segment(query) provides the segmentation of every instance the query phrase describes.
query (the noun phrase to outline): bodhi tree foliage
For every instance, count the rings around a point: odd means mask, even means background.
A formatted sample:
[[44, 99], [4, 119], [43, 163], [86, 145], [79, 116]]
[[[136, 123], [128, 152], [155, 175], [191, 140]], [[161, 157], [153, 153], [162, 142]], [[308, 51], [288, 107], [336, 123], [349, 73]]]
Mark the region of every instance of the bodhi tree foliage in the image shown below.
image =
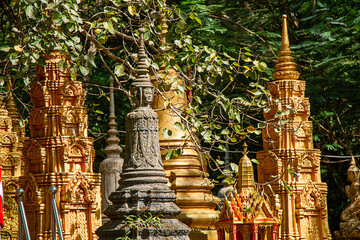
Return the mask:
[[[88, 95], [98, 94], [106, 99], [107, 80], [102, 78], [96, 82], [92, 76], [98, 76], [98, 72], [113, 76], [119, 92], [129, 98], [129, 85], [136, 76], [137, 46], [139, 42], [139, 27], [147, 29], [144, 37], [148, 57], [147, 64], [153, 74], [163, 66], [166, 72], [171, 66], [184, 81], [176, 86], [176, 90], [179, 94], [185, 91], [191, 91], [193, 100], [186, 111], [179, 111], [185, 121], [177, 127], [195, 129], [194, 141], [200, 140], [210, 148], [215, 148], [225, 151], [225, 143], [236, 145], [246, 138], [252, 140], [252, 135], [259, 135], [266, 123], [256, 117], [267, 107], [268, 95], [263, 84], [268, 80], [267, 65], [263, 62], [246, 47], [237, 46], [235, 51], [229, 51], [221, 47], [217, 48], [196, 37], [196, 29], [204, 26], [196, 11], [184, 12], [175, 5], [166, 5], [162, 0], [136, 1], [65, 1], [27, 0], [16, 2], [1, 2], [9, 11], [2, 12], [3, 26], [2, 24], [1, 63], [1, 84], [11, 80], [21, 91], [30, 89], [29, 83], [35, 80], [36, 66], [44, 64], [46, 56], [51, 50], [59, 50], [71, 56], [71, 65], [64, 61], [60, 63], [60, 68], [70, 67], [72, 76], [82, 80], [88, 88]], [[156, 74], [160, 89], [171, 82], [177, 84], [176, 80]], [[105, 115], [103, 110], [96, 109], [98, 102], [89, 103], [90, 109], [94, 109], [94, 113]], [[161, 41], [163, 31], [162, 27], [165, 22], [170, 26], [165, 36], [166, 41]], [[97, 114], [90, 114], [90, 127], [96, 125], [103, 130], [95, 120]], [[29, 99], [18, 94], [18, 99], [23, 101], [26, 108], [31, 107], [21, 99]], [[118, 104], [117, 109], [121, 109], [122, 105]], [[107, 123], [105, 118], [102, 125]]]

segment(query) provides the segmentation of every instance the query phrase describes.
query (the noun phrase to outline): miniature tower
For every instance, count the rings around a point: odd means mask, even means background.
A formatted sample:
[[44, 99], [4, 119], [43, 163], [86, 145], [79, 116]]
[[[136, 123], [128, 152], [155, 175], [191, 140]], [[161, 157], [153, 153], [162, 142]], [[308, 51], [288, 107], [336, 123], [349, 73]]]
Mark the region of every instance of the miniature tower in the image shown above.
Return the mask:
[[[275, 81], [268, 83], [268, 89], [273, 99], [279, 101], [270, 106], [271, 110], [263, 115], [269, 124], [267, 128], [263, 130], [263, 142], [264, 150], [257, 153], [257, 158], [261, 164], [258, 167], [258, 178], [260, 183], [270, 182], [275, 179], [271, 176], [280, 176], [284, 173], [283, 177], [278, 181], [271, 183], [273, 188], [280, 198], [281, 207], [283, 211], [283, 217], [280, 231], [281, 239], [331, 239], [328, 224], [327, 204], [326, 200], [327, 194], [327, 187], [326, 183], [321, 182], [320, 169], [320, 151], [313, 148], [312, 135], [312, 122], [308, 120], [310, 113], [310, 106], [308, 98], [304, 97], [305, 87], [305, 81], [299, 80], [299, 72], [296, 71], [296, 65], [290, 51], [287, 27], [286, 16], [283, 15], [282, 46], [276, 67], [276, 71], [273, 75]], [[275, 114], [279, 111], [284, 111], [288, 110], [287, 106], [291, 106], [291, 110], [286, 123], [282, 127], [282, 129], [276, 129], [276, 124], [283, 119]], [[295, 175], [290, 173], [295, 171]], [[291, 195], [291, 187], [293, 192]]]
[[244, 142], [244, 154], [239, 163], [238, 191], [234, 190], [229, 196], [225, 196], [225, 200], [220, 212], [219, 219], [215, 224], [218, 231], [218, 239], [223, 240], [227, 239], [232, 240], [238, 240], [249, 239], [256, 240], [261, 239], [278, 240], [278, 232], [281, 216], [281, 211], [279, 208], [278, 197], [274, 192], [271, 187], [267, 185], [263, 186], [255, 186], [253, 167], [251, 161], [247, 156], [247, 146]]
[[[126, 116], [126, 145], [124, 163], [121, 175], [120, 186], [116, 191], [111, 194], [109, 198], [113, 203], [104, 213], [111, 219], [96, 231], [101, 240], [114, 240], [120, 237], [128, 236], [133, 239], [157, 239], [162, 240], [169, 239], [188, 240], [188, 234], [190, 230], [187, 226], [176, 219], [181, 211], [175, 204], [175, 193], [168, 188], [161, 157], [158, 134], [158, 116], [150, 106], [153, 100], [154, 88], [149, 78], [145, 60], [146, 60], [144, 45], [143, 35], [145, 31], [141, 27], [140, 34], [139, 60], [136, 80], [132, 84], [130, 90], [134, 105], [134, 109]], [[140, 226], [136, 229], [131, 229], [129, 224], [125, 224], [128, 216], [135, 216], [144, 220], [149, 213], [154, 217], [161, 217], [161, 224], [150, 223], [146, 226]]]
[[32, 84], [31, 99], [34, 107], [30, 113], [30, 138], [24, 143], [24, 155], [26, 166], [25, 175], [20, 178], [20, 183], [25, 192], [25, 198], [24, 203], [30, 231], [31, 239], [51, 240], [51, 201], [48, 190], [50, 186], [55, 186], [58, 190], [57, 196], [59, 213], [63, 228], [65, 239], [98, 239], [94, 232], [101, 224], [101, 210], [100, 175], [93, 172], [92, 165], [94, 158], [93, 139], [87, 136], [87, 114], [86, 109], [83, 105], [84, 101], [84, 94], [81, 83], [71, 78], [69, 69], [60, 70], [59, 62], [64, 61], [70, 64], [66, 57], [58, 51], [51, 51], [47, 58], [45, 68], [39, 67], [37, 75], [38, 81]]
[[[107, 145], [105, 149], [105, 153], [107, 154], [107, 158], [101, 162], [99, 170], [101, 174], [101, 182], [102, 204], [102, 211], [108, 208], [111, 202], [108, 198], [110, 194], [116, 190], [119, 186], [120, 175], [123, 163], [123, 159], [119, 156], [123, 149], [119, 145], [120, 140], [117, 136], [117, 132], [116, 128], [117, 124], [115, 120], [116, 118], [115, 114], [114, 93], [113, 82], [114, 80], [112, 76], [109, 78], [110, 92], [110, 102], [109, 129], [107, 133], [108, 137], [106, 141]], [[103, 213], [102, 219], [103, 223], [107, 222], [109, 220]]]
[[22, 155], [23, 138], [19, 137], [19, 132], [15, 131], [13, 127], [14, 122], [10, 116], [8, 109], [6, 108], [2, 98], [0, 98], [0, 157], [1, 173], [3, 185], [4, 197], [4, 205], [3, 209], [5, 226], [1, 231], [10, 235], [12, 239], [17, 239], [18, 225], [18, 207], [15, 200], [16, 198], [15, 192], [19, 185], [19, 178], [23, 173], [23, 167], [24, 165]]
[[[187, 109], [187, 92], [179, 93], [175, 91], [176, 86], [185, 83], [171, 66], [166, 73], [164, 64], [156, 74], [172, 82], [166, 85], [165, 90], [161, 92], [161, 95], [156, 94], [152, 105], [159, 117], [159, 137], [162, 161], [163, 161], [165, 172], [169, 181], [170, 188], [176, 192], [176, 204], [183, 211], [178, 217], [178, 219], [194, 229], [201, 229], [201, 231], [191, 231], [190, 238], [212, 239], [217, 238], [216, 230], [213, 224], [218, 215], [218, 211], [214, 210], [219, 199], [211, 194], [211, 190], [214, 186], [207, 177], [208, 175], [206, 167], [206, 162], [202, 162], [193, 142], [187, 129], [182, 129], [174, 123], [182, 123], [181, 118], [177, 114], [180, 114]], [[164, 160], [168, 151], [178, 149], [182, 148], [183, 154], [175, 158]], [[165, 36], [168, 27], [164, 16], [162, 19], [162, 34], [161, 43], [166, 44]], [[170, 101], [170, 104], [179, 112], [176, 113], [171, 109], [165, 107], [165, 101]], [[172, 131], [172, 135], [167, 137], [162, 134], [163, 129], [167, 129]], [[152, 78], [154, 85], [159, 85], [154, 75]]]

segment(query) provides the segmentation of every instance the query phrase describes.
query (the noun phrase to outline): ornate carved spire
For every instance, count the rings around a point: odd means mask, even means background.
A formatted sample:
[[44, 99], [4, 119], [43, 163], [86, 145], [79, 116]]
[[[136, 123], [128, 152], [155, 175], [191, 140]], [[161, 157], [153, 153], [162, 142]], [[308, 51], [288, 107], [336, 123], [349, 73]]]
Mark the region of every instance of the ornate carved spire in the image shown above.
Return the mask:
[[252, 164], [250, 160], [247, 156], [248, 151], [246, 141], [243, 145], [244, 149], [243, 153], [243, 157], [240, 160], [238, 169], [239, 173], [238, 178], [238, 185], [239, 193], [245, 196], [254, 191], [255, 187], [253, 168]]
[[166, 40], [165, 35], [167, 34], [168, 30], [167, 20], [165, 15], [163, 14], [165, 13], [161, 13], [161, 17], [162, 27], [161, 25], [162, 30], [160, 40], [160, 46], [166, 43]]
[[134, 108], [126, 117], [126, 144], [124, 164], [120, 181], [120, 187], [108, 197], [113, 202], [104, 213], [111, 219], [96, 231], [101, 240], [114, 240], [126, 235], [131, 230], [128, 225], [124, 224], [124, 220], [131, 215], [141, 218], [148, 217], [144, 215], [149, 213], [153, 216], [157, 216], [162, 215], [161, 220], [162, 225], [157, 228], [150, 227], [137, 228], [137, 232], [133, 232], [128, 236], [134, 239], [167, 239], [171, 238], [188, 240], [188, 234], [190, 230], [187, 226], [175, 218], [182, 212], [174, 203], [176, 197], [175, 193], [168, 188], [162, 163], [161, 158], [158, 133], [158, 116], [150, 106], [150, 104], [153, 100], [154, 88], [150, 81], [147, 68], [145, 62], [146, 57], [143, 40], [144, 29], [140, 29], [140, 42], [139, 51], [138, 76], [131, 86], [131, 94], [134, 104]]
[[143, 36], [145, 31], [144, 27], [139, 29], [140, 35], [140, 40], [138, 56], [139, 62], [138, 60], [137, 77], [131, 86], [134, 87], [154, 87], [151, 82], [148, 73], [150, 72], [149, 71], [146, 64], [146, 58], [147, 58], [144, 46], [144, 40]]
[[294, 63], [294, 59], [291, 55], [291, 51], [289, 47], [289, 40], [287, 26], [287, 16], [283, 14], [282, 19], [283, 17], [282, 39], [282, 46], [280, 52], [280, 57], [277, 58], [278, 62], [279, 63], [275, 65], [276, 69], [275, 73], [273, 75], [274, 80], [296, 80], [298, 79], [300, 74], [296, 70], [296, 63]]
[[[109, 199], [109, 195], [116, 190], [119, 186], [120, 174], [122, 170], [123, 160], [120, 156], [121, 151], [122, 153], [122, 148], [119, 146], [120, 140], [117, 136], [117, 131], [116, 126], [117, 126], [115, 113], [114, 94], [113, 82], [114, 80], [112, 76], [109, 78], [110, 96], [110, 102], [109, 129], [107, 133], [108, 137], [106, 141], [107, 145], [104, 150], [108, 157], [101, 162], [99, 170], [102, 176], [101, 184], [102, 202], [102, 211], [106, 210], [111, 203]], [[104, 214], [102, 219], [103, 223], [109, 220]]]
[[[285, 14], [283, 17], [282, 40], [282, 46], [276, 67], [276, 71], [273, 75], [275, 81], [268, 82], [268, 89], [274, 101], [268, 103], [272, 111], [264, 112], [265, 120], [270, 123], [267, 127], [263, 129], [263, 144], [264, 150], [257, 153], [257, 160], [261, 163], [257, 165], [258, 179], [259, 183], [265, 183], [269, 182], [279, 196], [282, 213], [282, 224], [280, 231], [280, 239], [331, 239], [329, 228], [326, 202], [327, 188], [326, 183], [321, 182], [320, 167], [320, 150], [314, 149], [312, 135], [312, 123], [309, 119], [310, 113], [310, 105], [309, 100], [305, 95], [305, 81], [299, 79], [299, 72], [296, 71], [296, 66], [289, 47], [289, 39], [286, 18]], [[277, 131], [273, 123], [277, 122], [281, 117], [276, 116], [277, 111], [286, 111], [289, 105], [294, 110], [288, 115], [285, 123], [280, 131]], [[293, 186], [291, 194], [286, 190], [281, 181], [274, 182], [273, 176], [281, 176], [286, 183]], [[292, 175], [289, 169], [294, 170], [298, 175], [296, 176]]]
[[118, 133], [116, 128], [117, 124], [115, 120], [116, 118], [115, 114], [114, 93], [113, 81], [114, 81], [112, 75], [109, 79], [110, 95], [110, 106], [109, 111], [110, 109], [109, 120], [109, 129], [107, 133], [109, 137], [107, 138], [106, 143], [107, 141], [107, 146], [105, 149], [105, 154], [106, 152], [108, 158], [116, 158], [120, 157], [120, 153], [122, 152], [122, 148], [119, 146], [120, 140], [117, 136], [117, 132]]

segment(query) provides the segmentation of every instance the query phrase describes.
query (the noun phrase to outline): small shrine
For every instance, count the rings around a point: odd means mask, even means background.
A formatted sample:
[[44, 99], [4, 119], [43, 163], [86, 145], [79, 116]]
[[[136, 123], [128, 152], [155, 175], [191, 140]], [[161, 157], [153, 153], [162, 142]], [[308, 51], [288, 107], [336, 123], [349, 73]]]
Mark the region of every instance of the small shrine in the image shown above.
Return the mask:
[[33, 107], [30, 112], [30, 138], [25, 141], [23, 151], [26, 168], [25, 173], [20, 179], [20, 186], [25, 190], [24, 203], [31, 239], [51, 240], [51, 199], [49, 195], [49, 187], [54, 186], [58, 189], [57, 198], [60, 218], [62, 222], [64, 239], [80, 239], [84, 240], [97, 239], [95, 231], [101, 224], [101, 207], [100, 174], [93, 172], [94, 151], [92, 138], [88, 137], [87, 130], [88, 117], [86, 109], [83, 105], [84, 101], [84, 93], [81, 82], [75, 80], [71, 77], [69, 68], [61, 70], [59, 66], [60, 60], [71, 64], [67, 57], [59, 51], [51, 51], [47, 57], [45, 66], [38, 68], [37, 77], [38, 81], [32, 83], [31, 92], [31, 99]]
[[[100, 240], [115, 240], [121, 237], [133, 239], [155, 239], [164, 240], [168, 239], [181, 240], [189, 240], [188, 234], [190, 230], [184, 223], [180, 222], [177, 218], [181, 211], [175, 204], [176, 195], [167, 185], [167, 181], [161, 158], [159, 142], [158, 123], [159, 119], [158, 116], [150, 106], [152, 102], [155, 89], [149, 78], [146, 62], [146, 56], [143, 37], [145, 30], [141, 27], [140, 32], [139, 60], [137, 68], [137, 76], [130, 88], [131, 97], [134, 104], [131, 112], [127, 114], [125, 121], [126, 131], [126, 143], [124, 163], [120, 178], [119, 188], [110, 194], [109, 198], [112, 203], [104, 212], [110, 220], [101, 226], [96, 232]], [[133, 226], [127, 221], [134, 216], [133, 222], [140, 224]], [[155, 218], [159, 219], [159, 221], [149, 221]], [[146, 224], [140, 225], [142, 221], [148, 222]]]
[[[259, 183], [270, 183], [274, 190], [279, 196], [283, 214], [279, 237], [284, 240], [290, 239], [294, 240], [331, 239], [328, 223], [327, 200], [327, 184], [321, 181], [320, 168], [320, 150], [314, 149], [312, 135], [312, 122], [308, 120], [310, 115], [310, 105], [309, 100], [305, 95], [305, 81], [299, 79], [300, 74], [297, 70], [289, 46], [289, 40], [287, 26], [286, 15], [283, 16], [282, 45], [275, 72], [273, 75], [274, 81], [268, 83], [268, 90], [275, 103], [269, 104], [270, 111], [264, 112], [264, 117], [268, 124], [263, 130], [262, 134], [264, 150], [257, 153], [257, 160], [261, 163], [257, 166]], [[289, 115], [281, 117], [276, 116], [278, 111], [283, 112], [288, 111]], [[280, 180], [275, 182], [273, 176], [277, 177], [282, 176]], [[277, 125], [279, 121], [286, 122], [281, 126]]]
[[359, 214], [360, 208], [360, 169], [356, 165], [355, 159], [352, 157], [349, 168], [347, 172], [348, 180], [350, 181], [351, 185], [346, 186], [345, 191], [346, 189], [346, 194], [349, 198], [351, 202], [343, 211], [340, 216], [340, 230], [335, 233], [335, 239], [340, 240], [351, 240], [360, 239], [360, 218]]
[[[17, 124], [16, 119], [12, 119], [8, 106], [4, 104], [7, 102], [12, 104], [11, 113], [18, 115], [16, 105], [12, 98], [12, 94], [8, 94], [7, 99], [0, 98], [0, 158], [1, 172], [4, 195], [4, 203], [3, 212], [5, 225], [1, 232], [2, 239], [18, 239], [18, 207], [16, 201], [16, 190], [19, 186], [19, 177], [24, 174], [24, 164], [22, 156], [23, 141], [24, 139], [21, 134], [24, 129], [19, 126], [15, 129], [13, 124]], [[11, 92], [10, 88], [7, 92]]]
[[[180, 129], [175, 125], [182, 122], [180, 115], [187, 107], [187, 92], [178, 93], [175, 88], [181, 84], [185, 84], [183, 79], [180, 78], [177, 73], [171, 66], [166, 72], [164, 64], [160, 69], [151, 79], [154, 85], [158, 87], [158, 82], [155, 75], [167, 79], [170, 83], [165, 86], [165, 89], [160, 89], [161, 94], [155, 94], [154, 100], [152, 104], [153, 108], [159, 116], [159, 137], [162, 161], [166, 175], [169, 180], [169, 187], [176, 192], [176, 204], [182, 211], [178, 217], [179, 220], [183, 222], [196, 231], [192, 231], [189, 236], [194, 239], [203, 239], [208, 240], [217, 238], [216, 230], [213, 224], [218, 215], [218, 211], [215, 210], [217, 203], [221, 201], [210, 192], [214, 186], [208, 178], [207, 168], [206, 167], [207, 163], [202, 161], [187, 129]], [[166, 43], [165, 36], [168, 27], [165, 17], [162, 17], [162, 37], [161, 42]], [[166, 154], [170, 151], [174, 151], [177, 149], [182, 149], [183, 153], [176, 157], [166, 159]], [[165, 128], [172, 132], [171, 136], [165, 136], [162, 132]], [[178, 113], [171, 109], [164, 106], [167, 100]]]
[[238, 186], [238, 190], [234, 190], [229, 197], [225, 196], [225, 200], [220, 212], [219, 219], [215, 224], [218, 232], [218, 240], [224, 240], [278, 240], [279, 238], [278, 232], [281, 221], [281, 213], [278, 196], [277, 196], [269, 185], [259, 186], [255, 185], [253, 167], [251, 162], [247, 155], [247, 147], [245, 142], [243, 156], [240, 160], [239, 165]]

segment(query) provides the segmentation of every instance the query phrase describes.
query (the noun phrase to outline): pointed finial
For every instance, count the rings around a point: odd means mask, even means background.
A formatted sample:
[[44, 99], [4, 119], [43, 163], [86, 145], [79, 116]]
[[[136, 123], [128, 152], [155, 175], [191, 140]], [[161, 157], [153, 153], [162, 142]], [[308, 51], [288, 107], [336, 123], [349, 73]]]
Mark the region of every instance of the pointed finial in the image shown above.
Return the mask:
[[247, 156], [248, 152], [248, 147], [246, 143], [247, 142], [244, 142], [243, 147], [244, 148], [243, 152], [243, 156], [240, 160], [238, 167], [238, 172], [239, 170], [238, 177], [238, 185], [239, 193], [244, 196], [249, 196], [251, 192], [255, 189], [255, 183], [254, 178], [253, 167], [251, 161]]
[[282, 46], [280, 50], [280, 57], [278, 57], [278, 64], [275, 65], [276, 69], [275, 73], [273, 75], [274, 80], [296, 80], [298, 79], [300, 74], [296, 70], [296, 63], [294, 63], [294, 59], [291, 55], [291, 51], [289, 47], [289, 40], [287, 24], [287, 16], [283, 14], [282, 19], [283, 17], [282, 36], [282, 40], [281, 44]]
[[354, 157], [353, 156], [351, 157], [350, 166], [356, 166], [356, 162]]
[[287, 15], [284, 14], [282, 17], [283, 19], [282, 36], [282, 47], [285, 48], [289, 47], [289, 41], [287, 25]]
[[138, 59], [137, 76], [135, 80], [132, 84], [133, 87], [153, 87], [152, 83], [151, 83], [148, 75], [149, 71], [148, 68], [146, 64], [146, 58], [147, 58], [144, 45], [144, 35], [145, 31], [144, 27], [139, 29], [140, 37], [140, 41], [138, 55]]
[[248, 144], [247, 146], [246, 142], [244, 142], [243, 147], [243, 155], [246, 156], [248, 152]]
[[161, 16], [161, 24], [162, 22], [161, 28], [162, 32], [161, 30], [160, 41], [160, 46], [166, 43], [166, 39], [165, 36], [168, 32], [167, 18], [166, 17], [164, 13], [162, 12], [160, 16]]

